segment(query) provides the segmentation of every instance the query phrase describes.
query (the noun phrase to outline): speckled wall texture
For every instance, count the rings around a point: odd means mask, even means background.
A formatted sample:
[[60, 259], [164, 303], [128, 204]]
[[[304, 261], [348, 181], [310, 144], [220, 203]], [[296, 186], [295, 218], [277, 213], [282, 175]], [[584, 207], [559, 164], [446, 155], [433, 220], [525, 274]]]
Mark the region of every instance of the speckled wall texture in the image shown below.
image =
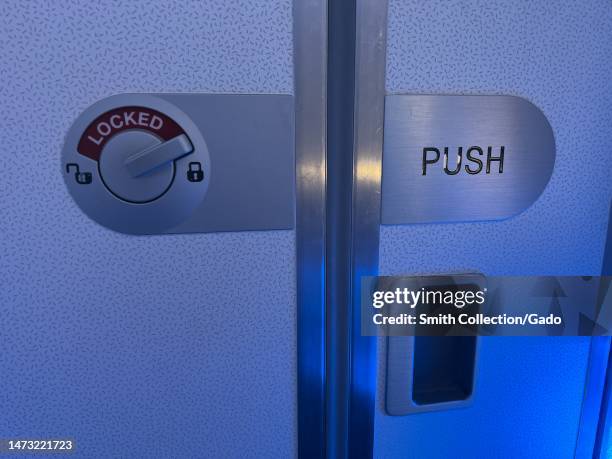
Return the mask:
[[[452, 224], [436, 224], [382, 227], [380, 239], [380, 270], [381, 274], [442, 273], [478, 270], [490, 275], [596, 275], [600, 273], [611, 192], [610, 163], [612, 152], [612, 4], [608, 1], [440, 1], [430, 2], [391, 0], [389, 4], [386, 84], [388, 93], [479, 94], [509, 94], [524, 97], [538, 106], [550, 120], [556, 140], [557, 158], [552, 178], [542, 196], [524, 213], [507, 221]], [[396, 418], [384, 415], [384, 342], [379, 347], [379, 383], [375, 427], [376, 457], [446, 458], [451, 457], [573, 457], [584, 385], [589, 343], [589, 338], [483, 338], [473, 407], [464, 409]]]
[[120, 92], [177, 92], [292, 93], [291, 1], [287, 0], [236, 1], [24, 2], [11, 0], [0, 3], [0, 105], [2, 109], [0, 187], [0, 342], [0, 437], [73, 437], [82, 456], [93, 457], [235, 457], [292, 456], [296, 446], [295, 277], [294, 232], [275, 232], [139, 237], [118, 234], [97, 225], [83, 215], [70, 198], [63, 183], [59, 159], [64, 135], [80, 112], [95, 101]]

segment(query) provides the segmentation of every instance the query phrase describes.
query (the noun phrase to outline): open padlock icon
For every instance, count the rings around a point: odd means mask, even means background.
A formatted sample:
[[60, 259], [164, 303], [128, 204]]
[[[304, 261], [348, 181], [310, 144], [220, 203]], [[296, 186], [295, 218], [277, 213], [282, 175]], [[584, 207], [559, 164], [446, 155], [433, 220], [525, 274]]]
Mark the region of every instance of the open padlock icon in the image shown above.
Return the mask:
[[83, 185], [92, 183], [92, 172], [81, 172], [78, 164], [74, 163], [68, 163], [66, 166], [66, 172], [70, 174], [70, 169], [74, 167], [76, 171], [74, 175], [76, 182]]

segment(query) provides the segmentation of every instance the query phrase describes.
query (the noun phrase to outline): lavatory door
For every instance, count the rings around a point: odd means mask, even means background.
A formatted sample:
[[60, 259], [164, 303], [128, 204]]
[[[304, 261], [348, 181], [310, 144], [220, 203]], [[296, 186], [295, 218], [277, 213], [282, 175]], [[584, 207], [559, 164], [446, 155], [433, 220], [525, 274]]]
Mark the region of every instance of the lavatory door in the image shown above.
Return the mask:
[[[612, 184], [609, 175], [612, 112], [609, 104], [612, 44], [612, 6], [607, 2], [552, 4], [548, 2], [484, 2], [454, 3], [390, 0], [386, 22], [386, 81], [379, 265], [380, 275], [407, 275], [480, 273], [490, 276], [583, 275], [601, 275]], [[420, 409], [410, 413], [398, 413], [388, 408], [389, 365], [406, 365], [388, 357], [390, 338], [378, 338], [376, 401], [374, 419], [374, 456], [379, 458], [520, 457], [570, 458], [591, 456], [598, 413], [587, 409], [583, 402], [590, 390], [589, 368], [605, 366], [608, 351], [597, 353], [598, 341], [589, 337], [479, 337], [476, 347], [448, 338], [416, 338], [416, 351], [405, 358], [444, 359], [462, 352], [469, 356], [469, 366], [454, 365], [455, 376], [443, 371], [436, 375], [454, 382], [463, 380], [467, 389], [450, 397], [433, 373], [406, 377], [406, 392]], [[483, 145], [483, 173], [468, 174], [462, 164], [460, 174], [445, 173], [444, 147], [450, 148], [448, 172], [455, 169], [458, 143], [452, 139], [471, 137], [482, 139], [490, 119], [471, 129], [431, 134], [439, 140], [446, 136], [450, 144], [420, 145], [439, 149], [439, 163], [433, 150], [427, 152], [427, 162], [415, 164], [414, 175], [401, 167], [400, 150], [407, 148], [416, 129], [433, 123], [418, 121], [422, 112], [436, 115], [448, 128], [462, 112], [467, 120], [478, 115], [478, 106], [466, 111], [456, 108], [467, 99], [436, 99], [436, 95], [494, 97], [483, 102], [489, 110], [496, 102], [495, 95], [507, 95], [537, 107], [549, 122], [556, 151], [554, 164], [533, 200], [511, 209], [507, 206], [533, 192], [533, 168], [541, 167], [534, 156], [526, 165], [524, 180], [518, 177], [504, 197], [498, 194], [505, 185], [493, 175], [499, 172], [499, 160], [486, 170], [487, 146], [494, 146], [493, 159], [500, 158], [499, 144]], [[466, 190], [473, 183], [489, 182], [493, 186]], [[429, 190], [420, 186], [429, 179], [424, 174], [436, 176]], [[434, 95], [429, 99], [414, 100], [421, 94]], [[515, 190], [523, 194], [508, 198]], [[469, 164], [474, 173], [478, 164]], [[518, 104], [510, 112], [517, 114]]]
[[212, 0], [202, 3], [166, 2], [93, 3], [5, 2], [1, 15], [3, 71], [1, 95], [3, 111], [1, 258], [2, 352], [0, 358], [0, 437], [4, 439], [69, 439], [80, 455], [91, 457], [291, 457], [297, 450], [296, 369], [296, 265], [292, 35], [292, 6], [290, 1], [230, 2]]

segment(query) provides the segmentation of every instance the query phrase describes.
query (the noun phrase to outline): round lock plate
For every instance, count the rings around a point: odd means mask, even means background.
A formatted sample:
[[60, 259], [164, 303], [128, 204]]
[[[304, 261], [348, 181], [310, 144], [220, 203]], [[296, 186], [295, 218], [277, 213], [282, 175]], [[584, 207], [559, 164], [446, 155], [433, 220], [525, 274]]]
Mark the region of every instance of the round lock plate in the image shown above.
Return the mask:
[[188, 218], [204, 199], [210, 179], [210, 161], [207, 146], [198, 128], [185, 113], [161, 97], [142, 94], [116, 95], [96, 103], [85, 111], [74, 124], [67, 135], [63, 151], [62, 172], [71, 195], [82, 210], [95, 221], [114, 230], [134, 234], [151, 234], [167, 232]]

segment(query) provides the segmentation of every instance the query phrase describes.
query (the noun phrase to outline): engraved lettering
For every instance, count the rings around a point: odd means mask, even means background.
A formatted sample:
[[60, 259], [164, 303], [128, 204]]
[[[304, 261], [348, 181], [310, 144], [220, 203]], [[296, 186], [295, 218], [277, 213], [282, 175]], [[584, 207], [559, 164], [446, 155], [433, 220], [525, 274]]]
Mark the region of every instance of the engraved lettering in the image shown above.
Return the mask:
[[462, 156], [462, 147], [458, 147], [457, 158], [456, 163], [456, 168], [451, 171], [448, 167], [449, 150], [447, 146], [444, 149], [444, 170], [447, 175], [455, 175], [459, 172], [461, 168]]
[[[440, 158], [440, 152], [437, 148], [431, 147], [425, 147], [424, 149], [423, 147], [422, 160], [422, 175], [426, 175], [426, 169], [428, 164], [433, 164], [437, 162]], [[427, 153], [429, 152], [434, 152], [435, 154], [435, 159], [431, 160], [432, 159], [427, 159]]]
[[472, 175], [477, 174], [482, 171], [483, 166], [483, 162], [479, 158], [475, 158], [472, 154], [472, 152], [477, 152], [478, 156], [483, 156], [483, 152], [481, 148], [477, 146], [471, 146], [467, 151], [466, 157], [468, 161], [478, 164], [478, 166], [476, 169], [472, 169], [469, 164], [465, 164], [465, 169], [467, 173]]
[[[443, 156], [442, 169], [446, 175], [456, 175], [460, 173], [462, 169], [470, 175], [475, 175], [480, 173], [491, 174], [503, 174], [504, 168], [505, 146], [495, 147], [491, 146], [483, 147], [474, 145], [469, 147], [450, 147], [446, 146], [442, 147], [424, 147], [422, 150], [422, 176], [427, 175], [428, 168], [439, 162], [441, 156]], [[491, 167], [491, 163], [498, 163], [497, 169]], [[463, 157], [464, 148], [467, 148], [465, 158]], [[453, 159], [449, 159], [451, 156], [455, 158], [454, 166], [452, 165]], [[486, 150], [486, 168], [484, 156]]]

